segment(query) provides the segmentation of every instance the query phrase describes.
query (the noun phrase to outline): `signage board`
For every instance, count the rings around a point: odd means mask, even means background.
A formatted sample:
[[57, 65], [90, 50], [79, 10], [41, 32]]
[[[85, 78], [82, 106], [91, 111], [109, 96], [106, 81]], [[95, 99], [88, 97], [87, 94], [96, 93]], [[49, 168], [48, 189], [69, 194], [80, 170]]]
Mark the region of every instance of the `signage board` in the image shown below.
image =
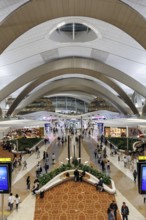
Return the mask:
[[0, 158], [0, 194], [5, 193], [10, 193], [11, 191], [11, 177], [12, 169], [11, 162], [11, 158]]

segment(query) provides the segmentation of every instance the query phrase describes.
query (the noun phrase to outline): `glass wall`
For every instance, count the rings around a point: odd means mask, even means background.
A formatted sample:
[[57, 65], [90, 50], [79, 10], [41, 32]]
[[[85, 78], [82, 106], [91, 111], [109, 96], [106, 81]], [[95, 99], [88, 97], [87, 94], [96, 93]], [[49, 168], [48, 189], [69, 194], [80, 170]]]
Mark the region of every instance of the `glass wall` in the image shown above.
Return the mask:
[[88, 112], [88, 103], [85, 102], [81, 100], [71, 97], [51, 97], [50, 99], [52, 103], [55, 108], [55, 112], [57, 112], [65, 114], [79, 114]]

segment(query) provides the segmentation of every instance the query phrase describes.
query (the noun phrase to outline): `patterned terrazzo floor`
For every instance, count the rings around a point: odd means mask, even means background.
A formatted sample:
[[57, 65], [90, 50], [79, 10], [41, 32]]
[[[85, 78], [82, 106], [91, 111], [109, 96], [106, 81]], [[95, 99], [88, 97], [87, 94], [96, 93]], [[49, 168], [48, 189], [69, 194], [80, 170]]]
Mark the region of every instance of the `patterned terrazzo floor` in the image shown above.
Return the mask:
[[[105, 192], [100, 192], [96, 191], [95, 187], [89, 184], [84, 182], [79, 182], [69, 181], [64, 183], [63, 183], [45, 192], [45, 195], [43, 199], [40, 199], [38, 195], [36, 199], [35, 215], [34, 220], [107, 220], [107, 209], [112, 200], [115, 200], [114, 195], [111, 195]], [[118, 220], [121, 220], [119, 213], [118, 214]]]
[[6, 150], [2, 150], [4, 149], [0, 146], [0, 158], [11, 158], [12, 161], [14, 157], [14, 154]]

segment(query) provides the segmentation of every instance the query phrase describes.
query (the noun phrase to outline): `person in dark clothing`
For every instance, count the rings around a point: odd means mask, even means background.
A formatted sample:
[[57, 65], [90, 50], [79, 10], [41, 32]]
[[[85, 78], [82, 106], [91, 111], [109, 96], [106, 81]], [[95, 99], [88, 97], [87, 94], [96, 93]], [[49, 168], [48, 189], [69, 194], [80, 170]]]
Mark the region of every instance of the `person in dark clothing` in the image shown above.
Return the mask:
[[49, 164], [45, 163], [45, 164], [44, 168], [46, 173], [47, 173], [49, 168]]
[[33, 195], [36, 194], [36, 191], [39, 190], [39, 183], [37, 183], [37, 184], [33, 186], [32, 193]]
[[95, 160], [97, 157], [97, 149], [95, 149], [94, 152]]
[[26, 180], [27, 191], [28, 190], [30, 190], [30, 176], [28, 176]]
[[103, 179], [101, 177], [99, 181], [96, 185], [95, 183], [96, 187], [96, 191], [97, 190], [103, 191]]
[[123, 202], [121, 209], [122, 220], [128, 220], [129, 210], [128, 205], [127, 207], [125, 202]]
[[115, 201], [113, 200], [109, 207], [109, 208], [114, 210], [114, 212], [115, 220], [117, 220], [117, 213], [118, 207]]
[[44, 141], [45, 145], [46, 145], [48, 141], [47, 138], [44, 138]]
[[102, 172], [106, 171], [105, 170], [105, 164], [103, 159], [101, 162]]
[[80, 173], [79, 175], [79, 179], [82, 183], [83, 178], [85, 175], [85, 171], [84, 171]]
[[115, 220], [114, 211], [113, 209], [108, 208], [107, 215], [108, 213], [108, 220]]
[[134, 182], [136, 182], [137, 175], [137, 171], [135, 170], [134, 169], [133, 174]]
[[47, 159], [46, 158], [46, 153], [47, 152], [43, 151], [43, 160]]
[[74, 172], [74, 180], [77, 181], [79, 180], [79, 171], [76, 169]]

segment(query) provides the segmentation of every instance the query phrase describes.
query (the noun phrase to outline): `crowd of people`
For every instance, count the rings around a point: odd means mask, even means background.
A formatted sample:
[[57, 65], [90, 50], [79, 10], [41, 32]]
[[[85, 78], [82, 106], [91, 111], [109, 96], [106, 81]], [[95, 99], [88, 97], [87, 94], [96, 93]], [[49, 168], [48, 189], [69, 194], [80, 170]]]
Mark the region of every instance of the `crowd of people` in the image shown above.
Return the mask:
[[14, 197], [13, 193], [10, 193], [9, 197], [8, 198], [8, 206], [11, 212], [13, 210], [14, 206], [15, 203], [15, 207], [17, 211], [18, 209], [19, 203], [21, 202], [20, 197], [17, 193]]
[[[39, 188], [40, 188], [39, 177], [44, 174], [49, 172], [49, 164], [55, 164], [56, 162], [56, 156], [54, 152], [52, 154], [49, 159], [49, 155], [47, 151], [43, 151], [43, 156], [41, 159], [40, 151], [39, 147], [36, 147], [35, 151], [36, 155], [36, 159], [40, 160], [36, 166], [35, 173], [36, 171], [36, 177], [35, 181], [32, 181], [30, 176], [27, 176], [26, 181], [26, 188], [29, 192], [30, 190], [34, 196]], [[108, 171], [110, 173], [111, 169], [110, 165], [110, 161], [108, 160], [107, 149], [105, 142], [106, 141], [104, 137], [102, 137], [100, 141], [97, 145], [94, 151], [94, 155], [95, 159], [98, 162], [101, 167], [102, 172]], [[108, 220], [117, 220], [117, 213], [118, 209], [117, 205], [115, 201], [113, 201], [109, 206], [107, 213], [108, 215]], [[14, 197], [12, 193], [11, 193], [8, 199], [8, 204], [10, 208], [10, 211], [12, 211], [14, 206], [15, 203], [16, 205], [16, 209], [18, 210], [20, 199], [19, 195], [17, 193]], [[123, 220], [128, 220], [129, 210], [129, 209], [125, 202], [124, 201], [121, 207], [121, 213]], [[83, 181], [85, 174], [85, 172], [80, 172], [76, 169], [74, 172], [74, 181], [78, 182], [79, 181]], [[98, 182], [95, 185], [97, 190], [102, 191], [104, 190], [103, 184], [103, 180], [101, 177]], [[23, 165], [23, 169], [27, 169], [27, 162], [26, 160], [22, 160], [22, 154], [19, 159], [21, 161], [21, 165]], [[137, 174], [136, 170], [134, 170], [133, 173], [133, 177], [135, 182], [136, 182]], [[112, 151], [113, 148], [110, 145], [111, 155], [112, 156], [116, 155], [115, 151], [116, 150]], [[84, 130], [84, 135], [91, 135], [92, 131], [88, 132], [88, 130], [86, 130], [85, 132]], [[50, 140], [45, 140], [45, 144], [50, 143]], [[16, 160], [18, 163], [18, 156]], [[72, 129], [70, 132], [73, 133]]]
[[[118, 220], [117, 218], [117, 214], [118, 208], [117, 203], [113, 200], [109, 206], [107, 212], [108, 216], [108, 220]], [[124, 201], [121, 207], [121, 211], [120, 209], [121, 212], [122, 220], [128, 220], [129, 210], [129, 209], [125, 202]]]
[[75, 169], [74, 174], [74, 180], [75, 182], [80, 181], [82, 182], [83, 181], [83, 177], [85, 177], [85, 171], [79, 172], [78, 169]]

